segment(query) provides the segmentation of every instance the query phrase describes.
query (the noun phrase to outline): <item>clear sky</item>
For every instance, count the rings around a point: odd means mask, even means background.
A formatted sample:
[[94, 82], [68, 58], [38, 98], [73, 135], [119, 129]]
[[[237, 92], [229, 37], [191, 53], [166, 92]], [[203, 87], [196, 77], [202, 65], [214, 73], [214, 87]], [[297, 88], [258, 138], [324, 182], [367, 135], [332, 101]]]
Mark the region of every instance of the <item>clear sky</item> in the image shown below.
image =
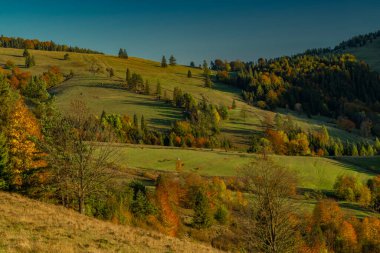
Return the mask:
[[52, 40], [58, 43], [73, 45], [94, 49], [110, 54], [117, 54], [119, 48], [126, 48], [129, 55], [158, 60], [163, 56], [173, 54], [180, 63], [187, 64], [192, 60], [198, 64], [204, 59], [209, 60], [217, 58], [232, 60], [256, 60], [260, 57], [268, 58], [297, 53], [309, 48], [334, 46], [339, 42], [355, 35], [380, 30], [380, 0], [222, 0], [194, 0], [190, 1], [176, 0], [123, 0], [112, 0], [96, 1], [78, 0], [52, 1], [30, 0], [6, 1], [0, 0], [0, 34], [7, 36], [18, 36], [26, 38], [36, 38], [42, 40]]

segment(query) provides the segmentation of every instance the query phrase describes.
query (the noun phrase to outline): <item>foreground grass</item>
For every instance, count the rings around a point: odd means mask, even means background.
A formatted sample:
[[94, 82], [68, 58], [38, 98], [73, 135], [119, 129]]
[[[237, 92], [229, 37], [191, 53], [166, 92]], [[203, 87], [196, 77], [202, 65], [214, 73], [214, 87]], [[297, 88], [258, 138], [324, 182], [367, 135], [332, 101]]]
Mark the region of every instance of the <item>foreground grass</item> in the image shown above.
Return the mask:
[[101, 221], [81, 215], [71, 210], [61, 207], [47, 204], [25, 198], [18, 195], [0, 192], [0, 252], [63, 252], [67, 253], [74, 252], [187, 252], [218, 252], [211, 248], [185, 240], [181, 240], [145, 230], [123, 226]]

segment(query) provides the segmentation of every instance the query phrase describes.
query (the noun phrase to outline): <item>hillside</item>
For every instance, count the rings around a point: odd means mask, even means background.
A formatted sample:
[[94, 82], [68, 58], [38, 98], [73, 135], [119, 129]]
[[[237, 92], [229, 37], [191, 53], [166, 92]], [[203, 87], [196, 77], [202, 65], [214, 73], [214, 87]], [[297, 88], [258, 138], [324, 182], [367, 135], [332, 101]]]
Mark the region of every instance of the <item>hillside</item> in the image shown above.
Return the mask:
[[[143, 95], [120, 89], [118, 85], [125, 79], [125, 72], [127, 67], [133, 72], [141, 74], [144, 79], [149, 81], [152, 90], [154, 91], [158, 80], [161, 84], [163, 92], [167, 92], [170, 97], [174, 88], [179, 87], [185, 92], [192, 94], [197, 99], [201, 99], [203, 95], [211, 102], [217, 105], [231, 106], [233, 100], [236, 99], [237, 108], [229, 111], [230, 116], [228, 120], [221, 122], [221, 134], [231, 140], [236, 147], [246, 149], [248, 140], [252, 133], [263, 131], [262, 123], [268, 116], [273, 117], [275, 113], [247, 105], [241, 98], [241, 91], [237, 88], [216, 82], [213, 89], [204, 88], [204, 82], [201, 69], [182, 66], [171, 67], [163, 69], [158, 62], [131, 57], [127, 59], [122, 59], [113, 56], [75, 53], [70, 53], [70, 60], [63, 60], [64, 52], [56, 52], [29, 50], [36, 60], [36, 66], [26, 70], [36, 75], [44, 72], [51, 66], [58, 66], [62, 72], [67, 74], [72, 70], [75, 74], [73, 78], [52, 89], [51, 92], [56, 95], [57, 104], [60, 110], [67, 111], [73, 98], [86, 101], [93, 114], [100, 115], [103, 110], [109, 113], [127, 114], [132, 117], [135, 112], [139, 117], [143, 114], [150, 128], [169, 128], [174, 121], [183, 117], [181, 111], [157, 100], [152, 96]], [[291, 114], [297, 124], [305, 130], [318, 128], [322, 125], [326, 125], [331, 135], [335, 137], [339, 137], [343, 140], [362, 140], [356, 133], [352, 134], [337, 128], [330, 119], [317, 116], [310, 119], [304, 115], [281, 109], [277, 111], [282, 115]], [[9, 60], [13, 61], [16, 65], [23, 69], [24, 61], [22, 54], [23, 50], [19, 49], [0, 48], [0, 64], [4, 64]], [[96, 64], [102, 67], [103, 72], [95, 75], [88, 71], [92, 64]], [[105, 69], [112, 66], [116, 75], [112, 78], [108, 78]], [[240, 116], [243, 109], [246, 113], [246, 119]], [[192, 78], [186, 77], [189, 69], [192, 73]]]
[[47, 204], [25, 198], [15, 194], [0, 192], [0, 252], [114, 252], [218, 252], [217, 250], [182, 239], [173, 238], [140, 229], [123, 226], [101, 221], [81, 215], [71, 210], [61, 207]]
[[362, 60], [369, 64], [370, 67], [374, 70], [380, 73], [380, 37], [379, 37], [370, 42], [366, 43], [364, 46], [358, 47], [354, 47], [346, 49], [343, 51], [354, 55], [359, 59]]

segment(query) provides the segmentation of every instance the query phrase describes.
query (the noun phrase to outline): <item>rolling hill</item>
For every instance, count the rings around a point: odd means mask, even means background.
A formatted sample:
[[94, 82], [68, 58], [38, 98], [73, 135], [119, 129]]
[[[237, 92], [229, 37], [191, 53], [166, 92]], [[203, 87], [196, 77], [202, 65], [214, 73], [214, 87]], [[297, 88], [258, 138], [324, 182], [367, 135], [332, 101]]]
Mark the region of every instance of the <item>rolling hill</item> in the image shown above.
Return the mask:
[[[121, 59], [115, 56], [91, 54], [70, 53], [70, 60], [63, 60], [64, 52], [57, 52], [29, 50], [36, 60], [36, 66], [28, 69], [33, 75], [41, 74], [51, 66], [58, 66], [62, 72], [67, 74], [72, 70], [75, 74], [73, 78], [51, 89], [51, 93], [55, 94], [58, 107], [63, 111], [67, 111], [72, 100], [77, 99], [86, 101], [93, 114], [100, 115], [103, 110], [109, 113], [127, 114], [132, 117], [135, 112], [138, 116], [144, 115], [149, 127], [164, 129], [170, 127], [173, 122], [182, 117], [181, 111], [155, 99], [154, 96], [148, 96], [134, 93], [120, 88], [120, 84], [125, 78], [125, 72], [127, 67], [133, 72], [141, 74], [144, 79], [149, 81], [152, 90], [154, 91], [157, 81], [160, 81], [163, 91], [167, 91], [169, 97], [175, 87], [180, 87], [184, 92], [188, 92], [198, 99], [205, 97], [214, 104], [230, 106], [233, 100], [236, 100], [237, 108], [229, 111], [230, 116], [228, 120], [221, 122], [221, 134], [231, 140], [238, 149], [246, 149], [249, 138], [253, 132], [263, 131], [262, 123], [269, 116], [273, 117], [276, 112], [262, 110], [256, 107], [248, 106], [240, 97], [241, 91], [237, 88], [216, 82], [213, 89], [205, 88], [201, 69], [182, 66], [176, 66], [162, 69], [158, 62], [132, 57], [128, 59]], [[337, 128], [331, 119], [317, 116], [310, 119], [303, 115], [282, 109], [276, 111], [283, 115], [291, 114], [298, 125], [304, 129], [316, 129], [323, 125], [327, 127], [331, 135], [346, 140], [362, 140], [356, 133], [352, 134]], [[9, 59], [22, 69], [24, 65], [23, 50], [19, 49], [0, 48], [0, 64], [5, 64]], [[88, 71], [92, 64], [102, 65], [103, 73], [93, 75]], [[112, 66], [116, 75], [112, 78], [108, 78], [105, 69]], [[241, 116], [241, 110], [245, 110], [247, 115], [244, 120]], [[193, 78], [186, 77], [188, 70], [192, 71]]]
[[88, 217], [62, 207], [47, 204], [25, 198], [15, 194], [0, 192], [0, 252], [63, 252], [67, 253], [72, 252], [192, 252], [196, 253], [201, 252], [219, 252], [207, 246], [191, 242], [185, 239], [179, 239], [152, 232], [102, 221]]

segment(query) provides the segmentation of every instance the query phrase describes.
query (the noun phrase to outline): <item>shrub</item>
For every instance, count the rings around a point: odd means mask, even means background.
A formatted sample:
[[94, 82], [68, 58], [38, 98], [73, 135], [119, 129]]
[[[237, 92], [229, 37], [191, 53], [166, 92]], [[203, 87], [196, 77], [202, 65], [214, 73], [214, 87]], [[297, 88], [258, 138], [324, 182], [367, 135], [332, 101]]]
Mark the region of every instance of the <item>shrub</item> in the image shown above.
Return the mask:
[[216, 211], [214, 215], [215, 220], [216, 220], [221, 224], [227, 224], [229, 215], [229, 213], [226, 207], [224, 206], [220, 206]]

